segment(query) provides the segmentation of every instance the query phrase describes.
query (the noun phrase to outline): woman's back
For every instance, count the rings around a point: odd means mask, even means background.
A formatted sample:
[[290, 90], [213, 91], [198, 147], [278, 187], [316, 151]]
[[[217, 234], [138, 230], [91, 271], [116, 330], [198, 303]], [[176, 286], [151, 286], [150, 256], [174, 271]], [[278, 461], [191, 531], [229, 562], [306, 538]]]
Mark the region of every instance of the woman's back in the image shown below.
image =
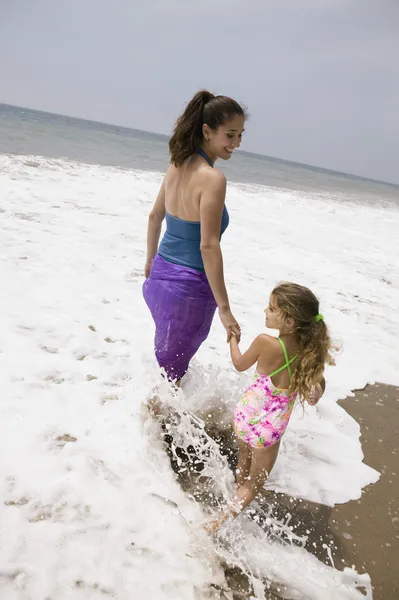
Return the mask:
[[[201, 157], [198, 153], [191, 157], [180, 167], [171, 165], [166, 175], [164, 185], [166, 221], [166, 231], [158, 249], [158, 254], [165, 260], [204, 272], [204, 267], [201, 249], [201, 241], [203, 230], [200, 205], [201, 199], [208, 191], [215, 177], [224, 177], [220, 172], [214, 171], [205, 152]], [[226, 207], [223, 205], [219, 234], [219, 239], [229, 224], [229, 217]]]
[[202, 191], [212, 168], [198, 155], [194, 155], [187, 160], [182, 167], [170, 166], [166, 175], [165, 182], [165, 208], [167, 213], [182, 220], [196, 222], [200, 222], [200, 200]]

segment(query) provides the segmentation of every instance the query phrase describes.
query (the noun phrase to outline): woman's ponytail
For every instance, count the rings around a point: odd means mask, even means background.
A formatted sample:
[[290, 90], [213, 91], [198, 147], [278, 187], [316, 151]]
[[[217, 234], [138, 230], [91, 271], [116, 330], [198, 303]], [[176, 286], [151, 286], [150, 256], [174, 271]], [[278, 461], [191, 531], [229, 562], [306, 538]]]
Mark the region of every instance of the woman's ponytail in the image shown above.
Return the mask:
[[188, 104], [181, 116], [177, 119], [172, 136], [169, 142], [169, 149], [172, 164], [178, 167], [182, 165], [186, 160], [190, 156], [195, 152], [200, 145], [202, 140], [202, 128], [203, 120], [202, 118], [205, 105], [214, 98], [213, 94], [205, 90], [197, 92]]

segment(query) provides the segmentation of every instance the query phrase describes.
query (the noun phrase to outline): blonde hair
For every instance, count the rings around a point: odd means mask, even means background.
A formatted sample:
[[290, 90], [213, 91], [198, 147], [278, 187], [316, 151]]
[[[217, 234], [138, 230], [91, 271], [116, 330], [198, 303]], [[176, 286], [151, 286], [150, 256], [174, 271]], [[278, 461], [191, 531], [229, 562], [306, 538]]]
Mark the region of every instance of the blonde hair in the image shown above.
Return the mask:
[[299, 342], [298, 358], [293, 369], [292, 379], [290, 384], [289, 391], [299, 396], [302, 402], [311, 399], [311, 390], [322, 381], [325, 364], [334, 365], [335, 361], [330, 352], [337, 348], [332, 344], [327, 326], [322, 318], [317, 320], [316, 317], [319, 313], [319, 301], [312, 291], [307, 288], [297, 284], [283, 282], [276, 286], [272, 293], [278, 307], [286, 318], [292, 318], [295, 324], [294, 333], [298, 336]]

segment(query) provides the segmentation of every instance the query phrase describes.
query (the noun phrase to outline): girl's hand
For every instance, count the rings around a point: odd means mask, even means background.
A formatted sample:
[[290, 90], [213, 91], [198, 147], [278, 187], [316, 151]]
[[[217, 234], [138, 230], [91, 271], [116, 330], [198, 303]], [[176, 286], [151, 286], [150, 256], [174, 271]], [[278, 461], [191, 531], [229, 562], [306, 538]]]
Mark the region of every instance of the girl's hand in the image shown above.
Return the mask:
[[233, 332], [231, 332], [231, 336], [229, 341], [231, 345], [233, 343], [239, 344], [239, 338], [238, 340], [237, 335]]
[[318, 383], [313, 389], [311, 393], [311, 395], [308, 401], [309, 404], [313, 406], [317, 404], [323, 394], [323, 392], [322, 388]]

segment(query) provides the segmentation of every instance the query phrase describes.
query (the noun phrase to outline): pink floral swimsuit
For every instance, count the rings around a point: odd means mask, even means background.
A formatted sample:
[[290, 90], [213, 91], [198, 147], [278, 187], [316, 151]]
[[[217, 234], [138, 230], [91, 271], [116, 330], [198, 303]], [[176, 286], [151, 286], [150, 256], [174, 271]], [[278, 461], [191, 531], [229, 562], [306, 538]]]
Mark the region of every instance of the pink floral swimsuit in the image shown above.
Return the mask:
[[292, 375], [290, 365], [296, 359], [297, 355], [289, 360], [284, 342], [278, 338], [283, 350], [286, 361], [284, 365], [269, 375], [262, 375], [255, 371], [254, 381], [244, 392], [235, 409], [234, 416], [234, 428], [237, 436], [252, 447], [259, 448], [270, 446], [278, 442], [286, 430], [294, 405], [296, 397], [294, 393], [289, 395], [287, 390], [282, 390], [275, 387], [270, 378], [287, 367], [290, 380]]

